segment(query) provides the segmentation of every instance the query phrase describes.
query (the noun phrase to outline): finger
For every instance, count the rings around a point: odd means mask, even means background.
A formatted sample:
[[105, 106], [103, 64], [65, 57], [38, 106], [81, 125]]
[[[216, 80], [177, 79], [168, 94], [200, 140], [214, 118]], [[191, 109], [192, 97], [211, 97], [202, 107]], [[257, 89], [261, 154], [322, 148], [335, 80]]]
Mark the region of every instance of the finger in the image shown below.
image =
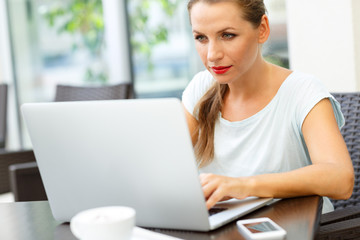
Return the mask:
[[222, 190], [218, 188], [218, 189], [215, 190], [207, 200], [206, 203], [207, 208], [210, 209], [212, 207], [218, 202], [222, 199], [224, 198], [224, 194]]
[[208, 199], [216, 189], [217, 188], [217, 184], [213, 182], [209, 182], [205, 184], [202, 187], [203, 192], [205, 199]]
[[207, 183], [211, 181], [212, 175], [212, 174], [203, 173], [199, 175], [200, 182], [202, 186], [207, 184]]
[[220, 201], [226, 201], [230, 199], [232, 199], [232, 197], [227, 196], [223, 197]]

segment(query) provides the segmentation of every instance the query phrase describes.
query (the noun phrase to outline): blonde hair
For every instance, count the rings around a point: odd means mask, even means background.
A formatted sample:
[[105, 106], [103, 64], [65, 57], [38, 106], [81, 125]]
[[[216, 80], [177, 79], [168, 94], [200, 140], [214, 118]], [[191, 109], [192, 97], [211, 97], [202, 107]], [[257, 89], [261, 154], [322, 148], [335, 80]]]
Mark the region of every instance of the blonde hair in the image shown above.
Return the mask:
[[[209, 89], [194, 108], [194, 115], [197, 116], [198, 124], [196, 133], [200, 134], [194, 147], [199, 167], [207, 166], [213, 159], [215, 154], [214, 151], [214, 141], [215, 125], [219, 118], [219, 114], [222, 110], [223, 102], [224, 97], [228, 89], [228, 85], [215, 82], [213, 86]], [[263, 15], [266, 14], [266, 9], [263, 0], [190, 0], [188, 3], [188, 11], [190, 16], [193, 5], [199, 2], [214, 3], [231, 1], [238, 4], [242, 11], [242, 17], [249, 22], [253, 24], [254, 27], [258, 27], [261, 23]]]
[[197, 3], [199, 2], [203, 2], [211, 4], [213, 3], [226, 2], [233, 2], [237, 4], [238, 4], [242, 11], [242, 17], [247, 21], [251, 23], [256, 27], [260, 25], [262, 17], [267, 11], [264, 3], [263, 0], [189, 0], [187, 7], [189, 14], [190, 15], [192, 7]]
[[214, 157], [214, 135], [215, 125], [223, 106], [223, 100], [226, 92], [228, 88], [228, 84], [220, 84], [216, 81], [213, 86], [209, 89], [196, 105], [194, 109], [194, 115], [197, 115], [198, 123], [197, 127], [196, 132], [199, 133], [198, 139], [195, 145], [195, 152], [198, 162], [199, 167], [204, 166], [211, 162]]

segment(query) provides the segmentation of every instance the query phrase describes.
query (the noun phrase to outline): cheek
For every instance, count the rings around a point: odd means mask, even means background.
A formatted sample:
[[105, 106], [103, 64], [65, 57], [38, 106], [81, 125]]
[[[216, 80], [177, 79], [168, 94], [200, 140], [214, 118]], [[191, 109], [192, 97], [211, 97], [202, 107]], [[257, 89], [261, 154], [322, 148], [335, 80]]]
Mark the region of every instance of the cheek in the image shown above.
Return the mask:
[[248, 62], [252, 62], [253, 58], [256, 58], [257, 54], [257, 46], [255, 46], [255, 44], [241, 44], [236, 47], [234, 46], [230, 52], [227, 53], [230, 54], [231, 54], [234, 60], [239, 63], [243, 63], [245, 64]]
[[207, 49], [206, 45], [204, 45], [197, 43], [196, 45], [196, 49], [201, 59], [204, 63], [206, 62], [207, 54]]

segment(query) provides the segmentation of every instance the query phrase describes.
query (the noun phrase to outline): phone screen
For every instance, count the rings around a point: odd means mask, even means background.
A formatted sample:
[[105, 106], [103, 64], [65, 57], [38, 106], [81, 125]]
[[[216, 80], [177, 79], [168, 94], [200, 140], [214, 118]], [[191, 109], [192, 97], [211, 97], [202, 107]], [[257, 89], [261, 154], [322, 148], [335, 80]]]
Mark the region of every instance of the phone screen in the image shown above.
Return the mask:
[[264, 221], [265, 222], [260, 222], [245, 224], [243, 225], [252, 233], [260, 233], [272, 231], [276, 231], [277, 230], [270, 222]]

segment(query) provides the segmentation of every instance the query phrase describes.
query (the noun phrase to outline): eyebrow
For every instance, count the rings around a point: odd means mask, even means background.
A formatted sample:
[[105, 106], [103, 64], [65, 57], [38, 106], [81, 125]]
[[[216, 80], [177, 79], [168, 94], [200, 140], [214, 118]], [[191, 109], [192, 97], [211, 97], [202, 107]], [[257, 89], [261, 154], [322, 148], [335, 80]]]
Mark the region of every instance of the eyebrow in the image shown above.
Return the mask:
[[[237, 30], [235, 28], [231, 27], [227, 27], [223, 29], [218, 31], [217, 33], [221, 33], [226, 31], [229, 30]], [[194, 30], [191, 32], [198, 34], [204, 34], [196, 30]]]

